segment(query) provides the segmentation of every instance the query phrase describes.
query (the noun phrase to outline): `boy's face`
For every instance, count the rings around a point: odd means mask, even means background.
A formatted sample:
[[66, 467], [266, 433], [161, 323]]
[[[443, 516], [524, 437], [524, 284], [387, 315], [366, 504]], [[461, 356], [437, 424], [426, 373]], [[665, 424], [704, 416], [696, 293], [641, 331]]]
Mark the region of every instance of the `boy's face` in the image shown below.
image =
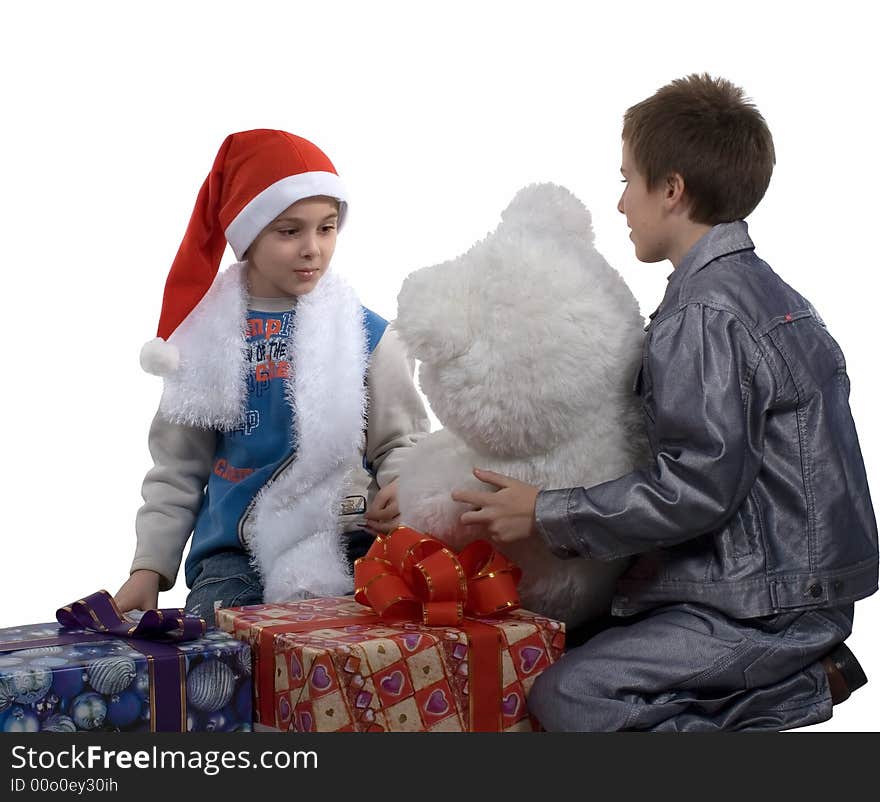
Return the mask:
[[657, 262], [669, 258], [670, 248], [670, 234], [667, 215], [665, 187], [661, 184], [649, 192], [645, 179], [636, 167], [626, 141], [623, 145], [621, 172], [626, 185], [618, 204], [618, 210], [626, 216], [627, 224], [631, 229], [630, 238], [634, 243], [637, 260], [649, 263]]
[[338, 205], [335, 200], [325, 197], [313, 197], [298, 201], [284, 211], [262, 230], [247, 252], [249, 289], [252, 296], [263, 297], [302, 296], [313, 290], [328, 267], [336, 246], [338, 215]]

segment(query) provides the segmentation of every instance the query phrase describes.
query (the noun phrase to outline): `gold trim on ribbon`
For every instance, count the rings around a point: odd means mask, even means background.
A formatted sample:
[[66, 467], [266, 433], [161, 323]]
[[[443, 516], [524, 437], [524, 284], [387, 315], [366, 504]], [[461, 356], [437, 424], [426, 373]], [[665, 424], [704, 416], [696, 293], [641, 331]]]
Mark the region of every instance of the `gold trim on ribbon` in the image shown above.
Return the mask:
[[156, 687], [155, 674], [154, 657], [147, 655], [149, 679], [150, 711], [150, 732], [156, 732]]
[[180, 691], [180, 701], [181, 719], [180, 732], [188, 732], [187, 725], [186, 682], [186, 667], [184, 654], [181, 651], [178, 655]]

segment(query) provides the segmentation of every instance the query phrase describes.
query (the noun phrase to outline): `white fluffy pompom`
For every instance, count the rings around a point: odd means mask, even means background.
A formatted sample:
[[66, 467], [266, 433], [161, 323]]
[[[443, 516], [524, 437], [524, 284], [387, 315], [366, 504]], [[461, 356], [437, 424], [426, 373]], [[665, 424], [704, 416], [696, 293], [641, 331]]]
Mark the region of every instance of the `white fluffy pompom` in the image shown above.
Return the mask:
[[179, 352], [176, 346], [167, 342], [161, 338], [157, 337], [145, 343], [140, 352], [140, 364], [143, 370], [151, 374], [164, 377], [173, 374], [179, 367]]

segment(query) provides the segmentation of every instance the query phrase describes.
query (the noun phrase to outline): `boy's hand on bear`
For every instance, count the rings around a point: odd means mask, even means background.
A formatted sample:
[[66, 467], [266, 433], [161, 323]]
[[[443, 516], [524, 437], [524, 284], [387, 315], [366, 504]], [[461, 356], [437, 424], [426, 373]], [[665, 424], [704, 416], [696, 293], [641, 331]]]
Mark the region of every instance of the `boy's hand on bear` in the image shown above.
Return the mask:
[[453, 491], [452, 497], [454, 501], [470, 504], [477, 509], [462, 514], [460, 521], [466, 527], [479, 526], [494, 540], [503, 543], [525, 539], [535, 532], [535, 508], [537, 496], [540, 489], [507, 476], [490, 471], [475, 468], [473, 472], [477, 479], [485, 483], [495, 486], [497, 490], [489, 492], [459, 490]]
[[156, 609], [158, 605], [159, 574], [154, 571], [146, 569], [141, 569], [133, 572], [116, 594], [115, 601], [121, 612], [126, 612], [133, 609], [144, 610]]
[[389, 533], [398, 527], [400, 516], [397, 497], [397, 478], [377, 492], [365, 515], [368, 530], [374, 534]]

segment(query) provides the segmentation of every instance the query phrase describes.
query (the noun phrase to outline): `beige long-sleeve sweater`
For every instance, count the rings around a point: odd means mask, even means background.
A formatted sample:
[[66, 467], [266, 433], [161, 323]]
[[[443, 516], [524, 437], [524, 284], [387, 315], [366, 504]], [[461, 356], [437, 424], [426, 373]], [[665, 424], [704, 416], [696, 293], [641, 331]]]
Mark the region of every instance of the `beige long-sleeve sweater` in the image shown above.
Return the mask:
[[[167, 590], [174, 585], [186, 543], [191, 534], [203, 500], [205, 487], [212, 467], [216, 442], [215, 430], [169, 422], [160, 412], [154, 418], [150, 428], [148, 444], [154, 464], [145, 477], [142, 489], [144, 503], [136, 517], [137, 547], [131, 570], [150, 569], [160, 574], [160, 590]], [[339, 515], [341, 532], [363, 528], [365, 510], [376, 490], [396, 479], [405, 450], [415, 444], [430, 428], [424, 405], [413, 383], [413, 364], [390, 325], [385, 331], [369, 359], [366, 375], [367, 395], [369, 400], [363, 455], [374, 471], [374, 477], [360, 464], [353, 468]], [[289, 299], [262, 299], [250, 298], [249, 308], [270, 312], [288, 311], [294, 307]], [[240, 532], [247, 531], [246, 519], [239, 528]]]

